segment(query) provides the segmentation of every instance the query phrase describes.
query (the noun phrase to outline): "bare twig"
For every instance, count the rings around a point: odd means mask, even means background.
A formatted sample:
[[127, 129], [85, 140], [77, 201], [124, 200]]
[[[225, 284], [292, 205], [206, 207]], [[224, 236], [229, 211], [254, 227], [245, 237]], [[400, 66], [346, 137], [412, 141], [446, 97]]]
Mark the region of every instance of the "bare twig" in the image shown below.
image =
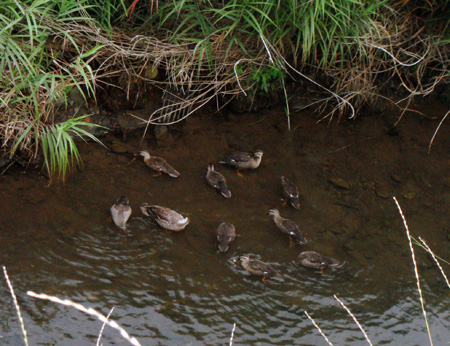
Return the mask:
[[103, 324], [101, 330], [100, 330], [96, 345], [97, 346], [101, 345], [100, 344], [100, 342], [105, 326], [106, 326], [106, 322], [107, 321], [114, 310], [114, 306], [110, 311], [106, 318], [106, 321]]
[[433, 135], [430, 141], [430, 143], [428, 149], [428, 154], [430, 154], [432, 144], [436, 135], [442, 124], [450, 112], [449, 110], [445, 115], [440, 122]]
[[236, 327], [236, 323], [234, 323], [233, 328], [231, 334], [230, 340], [229, 342], [229, 346], [232, 346], [233, 345], [233, 341], [235, 329]]
[[334, 346], [333, 345], [322, 331], [321, 329], [316, 323], [313, 318], [309, 315], [307, 311], [304, 311], [304, 312], [306, 315], [311, 321], [316, 328], [326, 341], [330, 346]]
[[344, 308], [353, 319], [360, 329], [368, 343], [369, 343], [369, 345], [373, 346], [372, 342], [371, 342], [363, 328], [359, 322], [353, 314], [345, 304], [335, 295], [334, 296], [334, 297]]
[[134, 346], [143, 346], [139, 342], [135, 337], [131, 337], [126, 330], [125, 330], [114, 321], [111, 321], [106, 317], [98, 312], [92, 308], [87, 308], [80, 304], [72, 301], [68, 299], [63, 300], [57, 297], [44, 294], [38, 294], [28, 290], [27, 294], [32, 297], [36, 298], [50, 301], [67, 306], [72, 307], [78, 310], [87, 314], [95, 317], [104, 323], [115, 329], [119, 331], [123, 338], [125, 338], [128, 342]]
[[430, 253], [434, 260], [441, 272], [441, 273], [445, 280], [448, 287], [450, 288], [450, 284], [445, 273], [444, 272], [438, 260], [435, 255], [423, 239], [419, 236], [419, 239], [425, 247], [428, 252]]
[[3, 266], [3, 270], [5, 278], [7, 282], [16, 310], [21, 326], [22, 331], [24, 338], [24, 342], [26, 346], [28, 346], [27, 332], [26, 331], [24, 323], [17, 300], [13, 287], [9, 279], [6, 268], [7, 267]]
[[425, 321], [428, 333], [430, 344], [432, 346], [433, 346], [433, 343], [430, 330], [429, 324], [427, 319], [427, 315], [424, 304], [423, 298], [418, 271], [415, 256], [414, 250], [413, 248], [408, 226], [405, 218], [401, 208], [395, 196], [393, 198], [399, 210], [401, 216], [403, 220], [409, 242], [410, 249], [414, 266], [414, 270], [415, 272], [418, 290], [420, 297], [421, 306]]

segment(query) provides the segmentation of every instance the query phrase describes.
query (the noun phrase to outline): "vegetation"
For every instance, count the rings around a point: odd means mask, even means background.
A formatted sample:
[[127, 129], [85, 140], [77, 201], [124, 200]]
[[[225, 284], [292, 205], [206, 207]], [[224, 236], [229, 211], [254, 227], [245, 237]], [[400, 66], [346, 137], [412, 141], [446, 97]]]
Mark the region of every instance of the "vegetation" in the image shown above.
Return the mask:
[[[58, 111], [68, 106], [68, 92], [76, 87], [86, 99], [95, 99], [100, 85], [115, 85], [128, 91], [141, 82], [157, 84], [165, 90], [183, 90], [183, 97], [157, 111], [148, 119], [149, 123], [179, 121], [219, 95], [225, 101], [253, 90], [268, 92], [270, 88], [281, 88], [287, 101], [286, 77], [304, 78], [323, 87], [328, 93], [319, 109], [330, 119], [336, 112], [340, 115], [376, 100], [388, 83], [398, 85], [404, 92], [405, 109], [413, 96], [430, 94], [438, 84], [448, 83], [449, 7], [446, 2], [338, 0], [334, 1], [262, 0], [200, 1], [178, 0], [107, 0], [56, 0], [0, 0], [0, 49], [5, 53], [0, 56], [0, 138], [4, 152], [12, 158], [18, 154], [31, 160], [43, 153], [46, 169], [51, 177], [59, 173], [63, 179], [72, 161], [69, 157], [80, 159], [74, 142], [67, 142], [74, 135], [93, 136], [80, 131], [86, 123], [78, 114], [66, 124], [59, 124]], [[305, 71], [316, 76], [314, 81], [305, 76]], [[49, 145], [56, 137], [61, 147]]]

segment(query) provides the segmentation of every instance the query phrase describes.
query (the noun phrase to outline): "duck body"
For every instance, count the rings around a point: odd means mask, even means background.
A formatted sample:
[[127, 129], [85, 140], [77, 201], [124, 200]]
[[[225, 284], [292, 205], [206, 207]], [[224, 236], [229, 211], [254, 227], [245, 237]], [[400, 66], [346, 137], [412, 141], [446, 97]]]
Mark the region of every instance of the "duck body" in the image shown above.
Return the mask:
[[236, 233], [235, 232], [235, 228], [233, 224], [229, 224], [222, 222], [219, 226], [216, 231], [217, 237], [218, 248], [220, 252], [224, 252], [228, 251], [229, 247], [229, 245], [235, 238]]
[[118, 198], [110, 209], [112, 218], [114, 223], [119, 227], [123, 229], [125, 229], [126, 225], [126, 223], [131, 215], [132, 211], [131, 207], [130, 207], [128, 198], [124, 196], [122, 196]]
[[159, 174], [164, 173], [170, 176], [171, 177], [176, 178], [180, 176], [180, 173], [173, 167], [164, 159], [160, 157], [155, 156], [151, 156], [148, 150], [141, 150], [140, 155], [144, 157], [144, 161], [148, 167], [149, 167], [153, 170], [159, 173]]
[[162, 228], [171, 231], [180, 231], [184, 229], [188, 225], [190, 221], [188, 217], [185, 217], [177, 212], [169, 208], [155, 205], [150, 205], [145, 203], [140, 206], [143, 215], [147, 216], [151, 218]]
[[296, 209], [299, 209], [300, 205], [299, 198], [299, 194], [298, 187], [291, 181], [287, 178], [281, 175], [282, 193], [283, 197], [285, 201], [289, 201], [292, 206]]
[[325, 256], [313, 251], [306, 251], [301, 253], [298, 257], [299, 263], [306, 267], [318, 269], [324, 269], [328, 267], [334, 267], [339, 265], [339, 262], [335, 259]]
[[213, 164], [209, 164], [208, 166], [208, 170], [206, 176], [207, 183], [212, 187], [217, 190], [220, 194], [226, 198], [231, 198], [231, 192], [228, 187], [227, 182], [224, 176], [220, 173], [214, 170], [214, 166]]
[[272, 215], [275, 223], [279, 230], [284, 233], [288, 235], [298, 244], [302, 245], [307, 244], [307, 240], [301, 232], [298, 226], [294, 221], [281, 217], [278, 209], [270, 209], [267, 213], [268, 215]]
[[232, 154], [227, 157], [223, 159], [219, 160], [219, 163], [235, 167], [238, 170], [252, 169], [256, 169], [260, 165], [263, 154], [263, 150], [257, 150], [252, 153], [244, 152], [239, 152]]
[[256, 259], [252, 259], [247, 255], [243, 256], [239, 256], [239, 260], [243, 268], [247, 270], [251, 274], [259, 276], [263, 276], [263, 283], [267, 279], [273, 279], [279, 281], [283, 281], [282, 275], [271, 265], [262, 261]]

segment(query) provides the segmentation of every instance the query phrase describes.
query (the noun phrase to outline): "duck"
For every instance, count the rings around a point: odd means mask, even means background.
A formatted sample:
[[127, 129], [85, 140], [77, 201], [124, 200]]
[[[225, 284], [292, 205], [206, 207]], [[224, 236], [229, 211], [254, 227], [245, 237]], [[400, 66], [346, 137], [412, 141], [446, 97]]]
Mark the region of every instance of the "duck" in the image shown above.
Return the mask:
[[309, 268], [320, 269], [322, 270], [328, 267], [334, 267], [339, 265], [339, 261], [335, 259], [322, 255], [314, 251], [303, 251], [298, 257], [299, 262], [304, 266]]
[[173, 231], [177, 232], [182, 230], [188, 225], [190, 221], [188, 217], [185, 217], [177, 212], [169, 208], [155, 205], [150, 205], [144, 202], [140, 207], [142, 214], [151, 218], [162, 228], [169, 231]]
[[[245, 270], [254, 275], [263, 276], [262, 280], [265, 285], [266, 283], [266, 279], [273, 279], [279, 281], [284, 281], [282, 275], [271, 265], [257, 259], [252, 259], [249, 255], [239, 256], [240, 263]], [[237, 262], [237, 260], [234, 261]]]
[[284, 205], [289, 201], [293, 208], [298, 209], [299, 209], [300, 205], [299, 200], [299, 192], [297, 187], [294, 183], [284, 176], [281, 176], [282, 191], [283, 199], [283, 205]]
[[113, 221], [116, 225], [117, 226], [123, 229], [127, 228], [126, 227], [126, 224], [132, 212], [132, 208], [130, 207], [128, 198], [125, 196], [120, 196], [110, 208], [111, 214]]
[[229, 247], [229, 245], [235, 238], [236, 234], [234, 225], [222, 222], [218, 227], [216, 231], [217, 237], [218, 248], [220, 252], [224, 252], [228, 251]]
[[297, 244], [302, 245], [309, 243], [301, 232], [298, 225], [294, 221], [281, 217], [278, 209], [270, 209], [267, 213], [267, 215], [272, 215], [275, 223], [279, 230], [284, 233], [289, 235], [291, 240], [291, 245], [293, 239]]
[[217, 190], [220, 194], [226, 198], [231, 198], [231, 192], [228, 187], [227, 182], [224, 176], [220, 173], [214, 170], [214, 166], [213, 164], [209, 164], [208, 166], [208, 170], [206, 176], [207, 183], [212, 187]]
[[242, 176], [239, 171], [247, 169], [254, 169], [258, 168], [261, 162], [263, 154], [263, 150], [257, 150], [251, 153], [247, 152], [240, 152], [234, 153], [218, 161], [221, 164], [227, 165], [235, 167], [239, 176]]
[[180, 176], [180, 173], [173, 167], [164, 159], [160, 157], [155, 156], [151, 156], [148, 150], [141, 150], [140, 155], [144, 157], [144, 161], [148, 167], [157, 172], [159, 173], [155, 175], [158, 176], [162, 173], [164, 173], [168, 175], [173, 178], [176, 178]]

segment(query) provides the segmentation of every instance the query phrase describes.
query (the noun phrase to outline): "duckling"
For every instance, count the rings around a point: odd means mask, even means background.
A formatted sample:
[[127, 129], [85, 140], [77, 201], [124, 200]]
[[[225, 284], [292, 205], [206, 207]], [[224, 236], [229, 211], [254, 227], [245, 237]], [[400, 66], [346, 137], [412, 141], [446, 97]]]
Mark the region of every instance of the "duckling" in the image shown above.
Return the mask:
[[123, 196], [122, 196], [118, 198], [110, 209], [112, 218], [117, 227], [124, 229], [126, 228], [126, 223], [130, 216], [132, 212], [132, 210], [129, 204], [129, 201], [127, 197]]
[[307, 239], [303, 235], [300, 230], [297, 224], [291, 220], [281, 217], [278, 209], [270, 209], [267, 213], [267, 215], [273, 215], [273, 218], [276, 225], [280, 230], [282, 232], [289, 235], [291, 239], [291, 245], [293, 240], [298, 244], [302, 245], [307, 243]]
[[252, 153], [242, 152], [234, 153], [223, 159], [219, 160], [219, 163], [235, 167], [239, 176], [243, 176], [239, 172], [239, 170], [250, 169], [256, 169], [260, 165], [263, 154], [263, 150], [257, 150]]
[[320, 269], [322, 270], [328, 267], [334, 267], [339, 265], [339, 262], [335, 259], [324, 256], [316, 252], [312, 251], [306, 251], [301, 253], [298, 257], [299, 262], [304, 266], [307, 267], [311, 268]]
[[235, 228], [233, 224], [229, 224], [222, 222], [216, 230], [217, 236], [218, 247], [220, 252], [224, 252], [228, 251], [229, 247], [229, 245], [235, 238]]
[[[239, 259], [242, 266], [245, 269], [250, 273], [254, 275], [263, 276], [262, 280], [265, 285], [266, 283], [265, 279], [274, 279], [278, 281], [284, 281], [282, 275], [271, 265], [256, 259], [252, 259], [247, 255], [243, 256], [240, 256]], [[237, 262], [237, 260], [234, 261]]]
[[177, 212], [171, 209], [165, 207], [154, 205], [150, 205], [144, 202], [140, 207], [142, 214], [151, 218], [162, 228], [166, 230], [173, 231], [180, 231], [184, 229], [188, 225], [190, 221], [188, 217], [184, 217]]
[[227, 182], [224, 176], [220, 173], [214, 170], [214, 166], [213, 164], [209, 164], [208, 166], [208, 170], [206, 176], [207, 183], [212, 187], [216, 189], [219, 192], [226, 198], [231, 198], [231, 192], [227, 186]]
[[144, 161], [148, 167], [149, 167], [153, 170], [158, 172], [157, 176], [163, 173], [167, 174], [171, 177], [176, 178], [180, 176], [180, 173], [174, 168], [169, 164], [168, 164], [166, 160], [160, 157], [155, 156], [151, 156], [148, 150], [141, 150], [140, 155], [144, 157]]
[[281, 176], [282, 192], [283, 198], [284, 196], [283, 202], [283, 206], [288, 200], [292, 206], [296, 209], [299, 209], [300, 205], [299, 200], [299, 192], [297, 186], [291, 181], [287, 178], [283, 176]]

